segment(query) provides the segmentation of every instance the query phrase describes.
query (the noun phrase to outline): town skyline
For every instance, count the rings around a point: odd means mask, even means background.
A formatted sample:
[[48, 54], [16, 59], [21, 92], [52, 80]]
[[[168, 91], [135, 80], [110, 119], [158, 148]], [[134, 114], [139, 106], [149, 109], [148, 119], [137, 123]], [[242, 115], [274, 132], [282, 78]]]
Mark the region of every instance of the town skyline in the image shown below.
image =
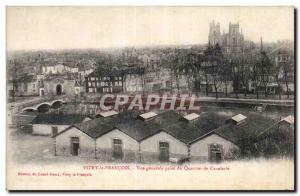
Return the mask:
[[[229, 23], [239, 23], [246, 40], [252, 41], [256, 43], [260, 42], [262, 36], [265, 43], [269, 43], [286, 40], [293, 40], [294, 34], [294, 20], [293, 15], [285, 11], [287, 9], [292, 9], [292, 7], [285, 7], [284, 9], [277, 7], [272, 7], [267, 9], [256, 7], [252, 9], [247, 8], [247, 18], [242, 15], [244, 8], [231, 7], [227, 7], [227, 12], [217, 13], [220, 8], [216, 7], [208, 7], [201, 9], [189, 8], [188, 11], [177, 7], [124, 7], [126, 8], [114, 7], [107, 8], [101, 7], [83, 7], [79, 8], [71, 7], [64, 7], [64, 9], [56, 7], [37, 9], [34, 7], [29, 7], [25, 9], [18, 9], [18, 7], [8, 7], [7, 12], [7, 51], [28, 50], [48, 50], [71, 49], [101, 49], [135, 47], [137, 48], [148, 47], [173, 46], [180, 45], [200, 45], [208, 43], [209, 27], [209, 23], [213, 21], [221, 23], [221, 32], [227, 32]], [[277, 17], [275, 21], [269, 19], [273, 17]], [[75, 16], [80, 14], [80, 18]], [[252, 21], [256, 21], [255, 25]]]

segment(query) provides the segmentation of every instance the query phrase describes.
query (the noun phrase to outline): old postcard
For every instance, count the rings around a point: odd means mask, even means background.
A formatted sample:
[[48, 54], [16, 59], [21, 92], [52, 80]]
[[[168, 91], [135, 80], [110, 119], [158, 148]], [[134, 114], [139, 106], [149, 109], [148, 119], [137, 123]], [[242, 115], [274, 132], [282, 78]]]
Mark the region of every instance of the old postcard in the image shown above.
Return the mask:
[[7, 119], [6, 170], [8, 190], [224, 190], [274, 190], [295, 191], [295, 167], [294, 163], [295, 141], [295, 100], [294, 7], [102, 7], [8, 6], [6, 10], [7, 42], [6, 74], [7, 78]]

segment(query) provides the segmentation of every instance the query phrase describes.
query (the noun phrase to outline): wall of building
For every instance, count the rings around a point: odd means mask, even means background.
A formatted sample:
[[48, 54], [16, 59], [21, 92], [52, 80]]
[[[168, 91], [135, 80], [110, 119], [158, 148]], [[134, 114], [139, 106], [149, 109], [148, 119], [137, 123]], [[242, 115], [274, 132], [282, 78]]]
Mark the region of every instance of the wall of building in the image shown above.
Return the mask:
[[72, 156], [71, 151], [71, 137], [78, 137], [79, 139], [79, 152], [78, 156], [80, 157], [95, 158], [95, 140], [86, 134], [74, 127], [73, 127], [68, 130], [55, 137], [55, 151], [56, 156]]
[[60, 84], [62, 87], [62, 94], [70, 96], [75, 96], [75, 80], [71, 80], [57, 79], [59, 80], [54, 79], [52, 80], [50, 80], [44, 81], [44, 85], [45, 93], [46, 97], [48, 95], [53, 96], [57, 95], [56, 87]]
[[142, 76], [133, 74], [129, 75], [129, 73], [126, 77], [124, 85], [124, 92], [139, 92], [143, 91], [143, 81]]
[[135, 140], [117, 129], [115, 129], [100, 137], [96, 139], [97, 153], [97, 159], [99, 159], [105, 161], [114, 161], [114, 159], [112, 155], [113, 145], [113, 139], [118, 139], [122, 140], [122, 148], [124, 156], [123, 157], [122, 162], [135, 162], [139, 161], [139, 143]]
[[216, 134], [212, 134], [208, 136], [192, 144], [191, 143], [190, 150], [191, 161], [208, 161], [209, 159], [209, 145], [212, 144], [218, 144], [222, 145], [223, 149], [223, 151], [224, 159], [228, 159], [232, 157], [232, 152], [239, 149], [236, 145], [220, 136]]
[[170, 135], [164, 132], [160, 132], [160, 133], [154, 135], [140, 142], [141, 158], [142, 162], [155, 162], [159, 161], [159, 142], [168, 142], [169, 144], [169, 148], [170, 158], [187, 158], [188, 156], [188, 149], [187, 145]]
[[165, 68], [161, 68], [159, 69], [147, 72], [146, 73], [144, 77], [145, 77], [145, 91], [150, 92], [157, 92], [161, 89], [172, 88], [172, 86], [170, 86], [172, 79], [172, 75], [171, 70]]
[[51, 136], [52, 134], [52, 127], [57, 127], [58, 129], [58, 133], [70, 126], [71, 125], [57, 125], [41, 124], [33, 124], [32, 127], [32, 134], [36, 135], [40, 135]]
[[15, 96], [38, 96], [39, 93], [38, 88], [38, 82], [36, 79], [35, 81], [27, 82], [19, 82], [17, 85], [18, 87], [15, 92]]

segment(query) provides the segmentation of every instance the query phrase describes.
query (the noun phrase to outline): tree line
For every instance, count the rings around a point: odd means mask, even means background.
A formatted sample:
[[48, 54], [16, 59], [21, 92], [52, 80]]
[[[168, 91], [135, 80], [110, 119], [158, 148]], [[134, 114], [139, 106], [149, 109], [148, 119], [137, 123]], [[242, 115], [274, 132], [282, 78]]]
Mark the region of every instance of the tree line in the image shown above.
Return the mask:
[[[287, 94], [288, 99], [291, 93], [289, 89], [289, 83], [293, 82], [291, 76], [293, 73], [293, 60], [283, 63], [275, 63], [275, 58], [271, 58], [269, 54], [262, 49], [258, 51], [246, 54], [242, 53], [234, 55], [223, 54], [222, 49], [218, 44], [213, 46], [209, 44], [203, 53], [193, 52], [194, 51], [183, 52], [179, 50], [175, 50], [169, 57], [167, 62], [168, 66], [172, 71], [176, 80], [181, 75], [185, 75], [187, 79], [193, 82], [193, 91], [204, 92], [207, 96], [209, 92], [209, 85], [213, 86], [215, 97], [218, 98], [221, 92], [220, 88], [222, 84], [224, 88], [223, 92], [226, 97], [230, 95], [228, 89], [230, 85], [233, 87], [233, 92], [238, 99], [241, 92], [245, 97], [249, 94], [255, 94], [258, 100], [261, 96], [268, 97], [270, 93], [268, 90], [268, 85], [276, 83], [274, 86], [275, 92], [274, 92], [280, 100], [283, 93]], [[286, 91], [284, 92], [282, 85], [286, 85]]]

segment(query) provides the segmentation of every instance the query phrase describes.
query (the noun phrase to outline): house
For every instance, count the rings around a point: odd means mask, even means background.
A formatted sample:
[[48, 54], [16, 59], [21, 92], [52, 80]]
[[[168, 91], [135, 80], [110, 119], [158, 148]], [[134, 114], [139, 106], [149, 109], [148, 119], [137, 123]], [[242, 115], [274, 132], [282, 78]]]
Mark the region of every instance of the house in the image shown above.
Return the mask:
[[168, 111], [158, 114], [151, 112], [142, 114], [137, 111], [127, 111], [120, 113], [111, 111], [102, 115], [98, 118], [88, 121], [74, 124], [53, 136], [55, 145], [55, 155], [60, 156], [75, 156], [95, 158], [104, 161], [141, 162], [145, 163], [154, 162], [159, 162], [180, 161], [189, 160], [193, 162], [198, 161], [210, 161], [217, 162], [229, 159], [236, 159], [240, 152], [240, 147], [246, 139], [255, 139], [263, 132], [275, 124], [274, 120], [252, 113], [235, 115], [230, 118], [224, 115], [211, 112], [206, 112], [199, 114], [193, 113], [183, 116], [173, 111]]
[[42, 69], [42, 73], [45, 74], [60, 74], [64, 72], [65, 70], [65, 65], [61, 64], [57, 64], [55, 65], [43, 66]]
[[274, 155], [284, 157], [289, 156], [293, 156], [295, 151], [295, 130], [294, 118], [292, 115], [288, 115], [290, 116], [285, 117], [281, 120], [277, 122], [276, 122], [265, 130], [259, 133], [255, 138], [255, 144], [259, 149], [258, 151], [260, 156], [270, 157]]
[[139, 92], [143, 91], [144, 83], [144, 78], [143, 80], [144, 73], [144, 69], [137, 67], [128, 67], [123, 69], [115, 68], [110, 69], [100, 69], [89, 74], [86, 78], [86, 93], [115, 93], [126, 92], [130, 93], [135, 92]]
[[39, 81], [36, 76], [29, 74], [24, 74], [15, 79], [8, 80], [8, 90], [9, 96], [38, 96], [39, 94]]
[[173, 82], [171, 70], [167, 68], [163, 68], [147, 69], [146, 67], [144, 78], [145, 82], [145, 86], [144, 87], [147, 92], [155, 92], [168, 91], [172, 90], [173, 86]]
[[78, 73], [79, 71], [78, 67], [75, 67], [67, 66], [63, 64], [59, 63], [60, 64], [53, 65], [43, 66], [42, 69], [42, 73], [47, 75], [48, 74], [63, 74], [68, 72], [69, 73]]
[[84, 59], [76, 63], [76, 65], [78, 68], [78, 73], [80, 81], [84, 81], [87, 76], [95, 70], [96, 62], [94, 60], [90, 60]]
[[281, 47], [274, 49], [276, 50], [271, 51], [271, 54], [274, 58], [275, 66], [279, 68], [280, 68], [280, 70], [279, 79], [281, 83], [281, 87], [284, 93], [294, 93], [295, 88], [294, 85], [295, 81], [294, 80], [295, 77], [294, 76], [295, 71], [294, 68], [294, 51], [293, 51], [286, 47], [282, 46]]
[[294, 132], [295, 126], [294, 120], [294, 116], [292, 115], [290, 115], [286, 117], [279, 121], [278, 125], [278, 129], [280, 130]]
[[77, 80], [76, 78], [69, 74], [59, 75], [61, 74], [51, 74], [53, 75], [49, 75], [43, 79], [43, 88], [39, 89], [42, 90], [45, 96], [55, 96], [66, 95], [71, 96], [69, 97], [80, 95], [82, 91], [83, 93], [84, 91], [84, 87], [83, 83]]
[[79, 77], [81, 81], [84, 81], [85, 77], [86, 77], [94, 71], [94, 69], [92, 68], [79, 68], [79, 72], [77, 73], [79, 73]]
[[116, 68], [112, 68], [114, 69], [100, 69], [96, 71], [93, 72], [86, 77], [86, 93], [119, 93], [123, 91], [123, 86], [124, 76], [121, 70]]
[[[255, 151], [259, 151], [260, 149], [253, 150], [257, 148], [256, 143], [260, 141], [266, 133], [269, 133], [270, 129], [278, 130], [278, 127], [274, 126], [279, 122], [275, 120], [265, 116], [259, 115], [255, 112], [251, 112], [246, 114], [239, 114], [232, 117], [231, 119], [227, 120], [225, 124], [214, 130], [218, 135], [231, 141], [232, 143], [237, 145], [241, 149], [241, 153], [245, 156], [250, 155]], [[223, 156], [227, 156], [229, 160], [230, 159], [235, 157], [238, 153], [236, 150], [224, 151]], [[220, 146], [220, 152], [222, 149]]]
[[70, 126], [76, 123], [83, 122], [87, 121], [92, 119], [90, 117], [76, 114], [66, 114], [60, 113], [58, 114], [54, 113], [50, 113], [48, 114], [41, 114], [34, 118], [32, 122], [32, 134], [37, 135], [43, 135], [47, 136], [51, 135], [55, 135]]
[[60, 132], [54, 135], [55, 141], [54, 149], [56, 156], [76, 156], [92, 158], [96, 158], [97, 154], [96, 139], [103, 134], [113, 129], [113, 124], [111, 123], [111, 119], [99, 119], [98, 118], [78, 124], [75, 124], [66, 128]]
[[[226, 116], [216, 114], [212, 113], [199, 114], [192, 113], [182, 117], [178, 115], [176, 122], [164, 128], [168, 133], [176, 138], [183, 143], [184, 143], [187, 148], [186, 154], [183, 153], [171, 156], [178, 158], [188, 158], [191, 162], [200, 161], [216, 161], [219, 159], [210, 159], [211, 149], [208, 147], [211, 145], [224, 146], [224, 152], [230, 151], [234, 149], [239, 151], [239, 147], [233, 143], [227, 138], [221, 137], [213, 131], [216, 127], [217, 128], [226, 122]], [[220, 157], [220, 161], [228, 158], [227, 157]]]
[[135, 92], [142, 92], [144, 89], [144, 70], [143, 68], [135, 67], [131, 67], [123, 70], [124, 74], [124, 92], [132, 93]]
[[182, 119], [182, 116], [171, 110], [166, 112], [165, 112], [158, 115], [148, 122], [159, 126], [160, 130], [154, 134], [149, 137], [144, 139], [141, 143], [141, 147], [142, 161], [145, 162], [168, 162], [170, 158], [173, 159], [183, 159], [188, 158], [188, 151], [189, 151], [186, 140], [184, 138], [185, 130], [179, 129], [175, 129], [175, 126], [179, 126], [185, 122], [180, 122], [180, 119]]
[[76, 79], [74, 86], [74, 92], [75, 96], [79, 96], [78, 97], [84, 94], [85, 91], [83, 83], [77, 80]]
[[[130, 113], [124, 112], [116, 118], [112, 115], [100, 118], [97, 118], [86, 122], [75, 124], [54, 136], [55, 142], [55, 151], [57, 156], [77, 156], [84, 157], [97, 158], [103, 161], [107, 161], [121, 159], [124, 161], [129, 160], [137, 160], [138, 150], [138, 142], [134, 132], [129, 132], [133, 129], [118, 128], [121, 126], [129, 119], [136, 119], [132, 116], [135, 113]], [[116, 126], [117, 123], [120, 126]]]

